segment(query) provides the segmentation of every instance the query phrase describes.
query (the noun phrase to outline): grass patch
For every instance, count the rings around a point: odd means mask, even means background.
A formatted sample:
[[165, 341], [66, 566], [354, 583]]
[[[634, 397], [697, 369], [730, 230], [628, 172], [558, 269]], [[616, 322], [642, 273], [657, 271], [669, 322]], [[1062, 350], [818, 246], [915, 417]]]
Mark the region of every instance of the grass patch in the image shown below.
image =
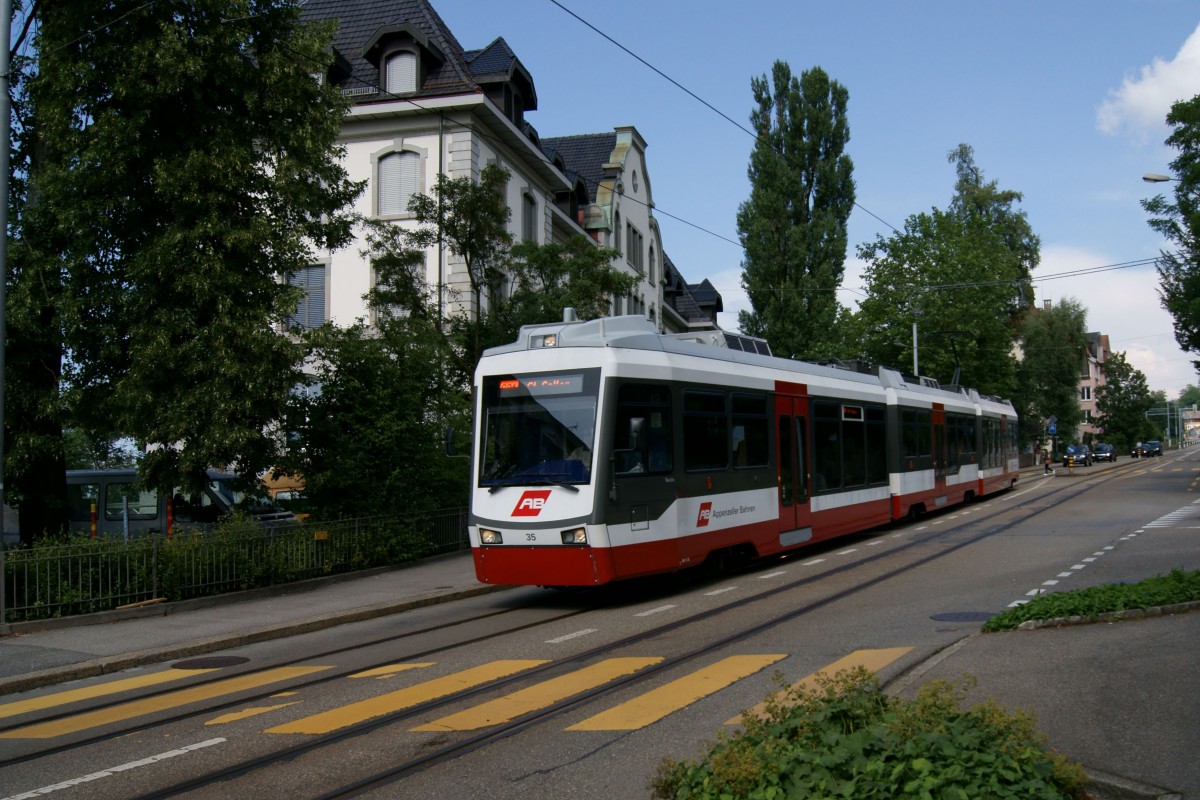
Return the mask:
[[986, 632], [1016, 629], [1022, 623], [1028, 620], [1044, 620], [1075, 617], [1096, 618], [1099, 614], [1168, 605], [1200, 600], [1200, 571], [1187, 571], [1176, 569], [1166, 575], [1160, 575], [1135, 583], [1112, 584], [1041, 595], [1027, 603], [1009, 609], [987, 621], [981, 629]]
[[815, 690], [786, 687], [768, 700], [766, 716], [747, 720], [743, 729], [731, 735], [721, 734], [702, 761], [663, 761], [650, 787], [657, 798], [676, 800], [782, 800], [786, 798], [946, 798], [954, 800], [997, 799], [1079, 800], [1084, 797], [1084, 770], [1049, 750], [1045, 738], [1027, 714], [1008, 714], [992, 701], [962, 711], [962, 703], [972, 681], [936, 682], [923, 687], [914, 702], [886, 696], [873, 674], [861, 667], [822, 679]]

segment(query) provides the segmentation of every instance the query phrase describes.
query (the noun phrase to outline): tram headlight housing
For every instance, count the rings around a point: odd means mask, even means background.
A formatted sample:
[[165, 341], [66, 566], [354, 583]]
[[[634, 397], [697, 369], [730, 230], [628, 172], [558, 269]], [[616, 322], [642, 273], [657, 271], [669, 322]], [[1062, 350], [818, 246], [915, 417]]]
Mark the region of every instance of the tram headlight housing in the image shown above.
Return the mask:
[[482, 544], [491, 545], [499, 545], [504, 543], [500, 532], [488, 529], [481, 528], [479, 532], [480, 536], [480, 540]]
[[583, 526], [571, 529], [562, 531], [561, 534], [562, 541], [564, 545], [586, 545], [588, 542], [587, 531]]

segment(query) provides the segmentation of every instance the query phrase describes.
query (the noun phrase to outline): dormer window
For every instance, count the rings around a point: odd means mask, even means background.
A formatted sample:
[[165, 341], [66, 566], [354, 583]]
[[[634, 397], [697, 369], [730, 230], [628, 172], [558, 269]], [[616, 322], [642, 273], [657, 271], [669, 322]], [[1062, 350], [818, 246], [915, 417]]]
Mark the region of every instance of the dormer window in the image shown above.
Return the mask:
[[412, 24], [404, 21], [379, 27], [364, 44], [362, 56], [366, 61], [379, 69], [379, 81], [382, 91], [394, 95], [412, 94], [420, 89], [425, 78], [442, 65], [445, 60], [443, 53], [424, 33]]
[[408, 94], [417, 91], [418, 65], [418, 59], [416, 53], [409, 51], [397, 51], [387, 56], [385, 74], [385, 90], [391, 94]]

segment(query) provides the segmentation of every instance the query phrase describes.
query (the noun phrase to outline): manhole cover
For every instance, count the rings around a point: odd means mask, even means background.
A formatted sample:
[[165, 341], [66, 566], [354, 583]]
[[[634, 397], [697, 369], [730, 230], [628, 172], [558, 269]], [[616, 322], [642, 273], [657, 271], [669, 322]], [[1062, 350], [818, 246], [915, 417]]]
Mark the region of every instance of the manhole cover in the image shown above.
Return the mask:
[[988, 612], [967, 611], [965, 612], [951, 612], [938, 614], [931, 616], [932, 620], [939, 621], [962, 622], [979, 622], [986, 621], [996, 614], [992, 612]]
[[215, 656], [213, 657], [201, 657], [175, 663], [172, 668], [185, 670], [216, 669], [236, 666], [248, 662], [249, 658], [245, 657], [223, 656]]

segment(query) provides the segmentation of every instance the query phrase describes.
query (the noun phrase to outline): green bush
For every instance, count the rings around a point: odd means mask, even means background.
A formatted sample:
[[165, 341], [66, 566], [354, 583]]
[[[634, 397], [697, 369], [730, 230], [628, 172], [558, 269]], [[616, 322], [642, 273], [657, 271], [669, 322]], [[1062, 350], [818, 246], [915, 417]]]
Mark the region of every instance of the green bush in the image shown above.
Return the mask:
[[817, 690], [786, 688], [768, 701], [765, 716], [748, 718], [739, 732], [721, 737], [702, 761], [664, 761], [651, 785], [655, 797], [667, 800], [762, 800], [846, 798], [894, 798], [974, 800], [978, 797], [1063, 800], [1083, 798], [1083, 769], [1048, 751], [1045, 739], [1027, 715], [1006, 713], [992, 702], [960, 710], [970, 681], [932, 683], [922, 688], [915, 702], [886, 696], [871, 673], [861, 668], [820, 680]]
[[1040, 595], [1029, 602], [1009, 609], [987, 621], [981, 630], [988, 632], [1014, 629], [1027, 620], [1044, 620], [1075, 617], [1095, 618], [1099, 614], [1154, 607], [1200, 600], [1200, 571], [1187, 571], [1176, 569], [1166, 575], [1160, 575], [1132, 584], [1108, 584], [1081, 589]]

